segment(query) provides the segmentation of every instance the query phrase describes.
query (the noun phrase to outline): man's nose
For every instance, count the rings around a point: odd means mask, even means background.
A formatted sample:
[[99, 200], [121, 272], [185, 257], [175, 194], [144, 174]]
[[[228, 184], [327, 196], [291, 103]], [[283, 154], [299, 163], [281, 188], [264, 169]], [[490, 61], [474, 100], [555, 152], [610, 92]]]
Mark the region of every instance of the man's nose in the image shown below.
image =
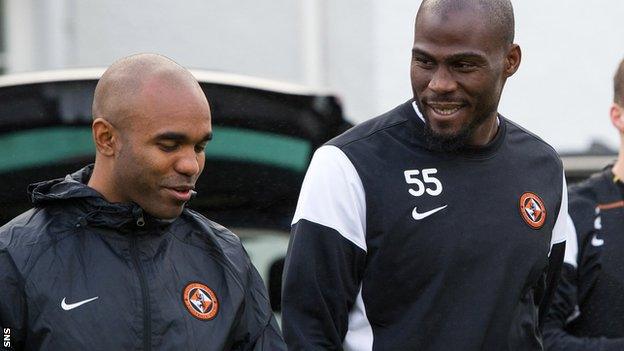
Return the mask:
[[185, 151], [183, 155], [176, 161], [175, 166], [175, 170], [179, 173], [188, 176], [196, 176], [200, 171], [201, 166], [200, 166], [202, 155], [192, 150], [189, 151]]
[[432, 75], [428, 85], [428, 88], [437, 94], [443, 94], [455, 91], [457, 88], [457, 83], [447, 68], [442, 67], [438, 67]]

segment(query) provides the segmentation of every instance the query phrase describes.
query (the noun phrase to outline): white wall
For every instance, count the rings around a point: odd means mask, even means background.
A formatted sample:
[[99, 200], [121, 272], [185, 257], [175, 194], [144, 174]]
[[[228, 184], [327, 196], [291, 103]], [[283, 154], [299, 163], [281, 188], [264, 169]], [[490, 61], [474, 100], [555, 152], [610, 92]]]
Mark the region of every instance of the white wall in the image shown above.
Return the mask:
[[[298, 3], [290, 0], [276, 0], [261, 2], [246, 0], [191, 0], [179, 1], [153, 0], [149, 1], [99, 0], [84, 1], [80, 0], [8, 0], [13, 6], [8, 9], [9, 17], [14, 19], [13, 26], [9, 26], [9, 40], [20, 56], [10, 62], [9, 70], [13, 72], [34, 69], [45, 69], [86, 66], [106, 66], [119, 57], [138, 52], [157, 52], [170, 56], [182, 64], [191, 67], [214, 69], [295, 81], [302, 80], [301, 33]], [[35, 43], [30, 51], [20, 48], [26, 43]], [[59, 31], [63, 33], [65, 41], [57, 39]], [[24, 62], [25, 57], [35, 57], [31, 62]], [[37, 16], [43, 12], [47, 16]], [[59, 15], [59, 9], [65, 10]]]
[[[560, 150], [584, 150], [594, 138], [614, 147], [618, 145], [619, 139], [608, 118], [608, 111], [612, 98], [612, 77], [618, 63], [624, 56], [624, 0], [602, 0], [600, 4], [577, 0], [515, 0], [516, 30], [516, 41], [523, 48], [523, 59], [519, 72], [509, 79], [501, 101], [499, 112], [534, 132]], [[375, 2], [374, 67], [376, 91], [369, 97], [376, 103], [370, 115], [381, 113], [412, 95], [409, 80], [409, 59], [415, 13], [421, 1], [395, 0], [391, 2]], [[368, 117], [363, 114], [355, 113], [354, 117], [359, 121]], [[354, 101], [348, 101], [350, 111]]]
[[328, 0], [326, 26], [327, 30], [325, 50], [327, 59], [326, 84], [333, 90], [339, 93], [345, 105], [347, 114], [352, 121], [361, 121], [372, 116], [377, 106], [377, 97], [375, 93], [377, 88], [376, 78], [379, 68], [375, 66], [375, 59], [374, 52], [376, 44], [373, 38], [375, 31], [375, 16], [371, 4], [379, 0]]
[[510, 80], [500, 110], [532, 130], [560, 149], [575, 149], [588, 147], [591, 139], [601, 139], [616, 147], [619, 141], [617, 133], [610, 123], [608, 112], [613, 96], [613, 75], [620, 60], [624, 58], [624, 0], [603, 0], [599, 2], [560, 0], [541, 1], [537, 0], [516, 1], [517, 41], [523, 48], [523, 61], [520, 71]]
[[[119, 57], [138, 52], [157, 52], [170, 56], [185, 66], [221, 70], [328, 87], [342, 95], [348, 117], [354, 121], [362, 121], [385, 111], [410, 98], [409, 63], [414, 19], [420, 0], [275, 0], [262, 2], [247, 0], [191, 0], [179, 1], [153, 0], [148, 2], [115, 0], [5, 0], [7, 17], [7, 67], [9, 72], [67, 67], [106, 66]], [[612, 96], [611, 79], [617, 63], [624, 55], [624, 0], [602, 0], [599, 5], [579, 0], [515, 0], [516, 18], [516, 40], [523, 48], [523, 60], [519, 72], [509, 80], [499, 108], [502, 113], [541, 136], [560, 150], [583, 149], [596, 137], [615, 147], [618, 139], [609, 123], [607, 113]]]
[[40, 53], [37, 49], [35, 42], [37, 28], [35, 18], [35, 7], [31, 0], [5, 0], [4, 5], [4, 12], [6, 16], [6, 22], [5, 27], [6, 31], [6, 63], [8, 72], [31, 70], [36, 67], [35, 59]]

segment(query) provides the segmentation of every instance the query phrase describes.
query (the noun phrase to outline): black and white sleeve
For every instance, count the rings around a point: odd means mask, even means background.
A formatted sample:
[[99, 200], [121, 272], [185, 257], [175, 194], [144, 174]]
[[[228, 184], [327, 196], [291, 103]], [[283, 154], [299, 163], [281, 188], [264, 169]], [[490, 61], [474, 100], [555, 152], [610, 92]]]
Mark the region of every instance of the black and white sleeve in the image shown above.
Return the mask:
[[349, 314], [357, 299], [366, 259], [366, 213], [365, 196], [362, 183], [354, 166], [345, 154], [336, 146], [323, 146], [316, 151], [304, 180], [292, 225], [290, 242], [284, 272], [282, 303], [282, 324], [285, 340], [289, 349], [297, 350], [320, 349], [342, 349], [345, 336], [349, 330]]
[[548, 261], [548, 267], [546, 275], [546, 281], [545, 290], [539, 308], [539, 320], [540, 326], [542, 326], [549, 309], [555, 293], [561, 274], [564, 258], [567, 238], [574, 230], [568, 218], [568, 199], [566, 182], [565, 177], [565, 173], [562, 176], [562, 190], [561, 203], [554, 227], [552, 232], [550, 249]]
[[566, 232], [566, 244], [564, 262], [559, 283], [556, 290], [551, 306], [544, 318], [543, 330], [545, 351], [609, 351], [624, 350], [624, 339], [609, 339], [602, 337], [580, 337], [570, 334], [566, 329], [566, 325], [580, 316], [579, 285], [579, 261], [581, 263], [579, 245], [580, 239], [592, 234], [596, 229], [595, 224], [598, 216], [595, 202], [572, 191], [570, 192], [569, 213], [567, 220], [570, 230]]

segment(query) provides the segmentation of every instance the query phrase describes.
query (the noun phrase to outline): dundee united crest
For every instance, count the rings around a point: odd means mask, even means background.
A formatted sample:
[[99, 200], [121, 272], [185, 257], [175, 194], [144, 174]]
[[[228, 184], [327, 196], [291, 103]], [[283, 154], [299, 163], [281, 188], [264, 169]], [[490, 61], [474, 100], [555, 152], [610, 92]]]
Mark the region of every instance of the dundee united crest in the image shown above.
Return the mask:
[[199, 283], [190, 283], [183, 289], [183, 301], [186, 308], [193, 316], [201, 320], [211, 320], [216, 316], [219, 308], [218, 300], [216, 294], [206, 285]]
[[519, 204], [521, 216], [528, 225], [534, 229], [540, 229], [544, 225], [546, 217], [546, 208], [543, 202], [540, 197], [535, 194], [530, 192], [526, 192], [521, 196]]

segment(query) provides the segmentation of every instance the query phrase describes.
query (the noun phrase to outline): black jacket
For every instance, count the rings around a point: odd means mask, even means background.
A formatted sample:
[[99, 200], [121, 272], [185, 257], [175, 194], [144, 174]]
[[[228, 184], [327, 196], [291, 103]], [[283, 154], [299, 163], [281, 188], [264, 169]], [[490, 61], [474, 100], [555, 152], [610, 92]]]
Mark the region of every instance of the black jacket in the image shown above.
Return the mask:
[[260, 276], [252, 265], [238, 238], [225, 228], [188, 209], [171, 223], [148, 217], [136, 204], [110, 204], [86, 184], [93, 168], [88, 167], [64, 178], [31, 185], [29, 192], [35, 207], [0, 228], [0, 324], [5, 338], [0, 346], [8, 349], [49, 350], [274, 350], [285, 349]]
[[585, 181], [569, 188], [569, 213], [575, 225], [576, 237], [568, 239], [568, 244], [562, 277], [552, 305], [546, 319], [544, 334], [546, 350], [589, 351], [624, 350], [624, 204], [620, 190], [614, 180], [610, 167], [602, 172], [594, 175]]

